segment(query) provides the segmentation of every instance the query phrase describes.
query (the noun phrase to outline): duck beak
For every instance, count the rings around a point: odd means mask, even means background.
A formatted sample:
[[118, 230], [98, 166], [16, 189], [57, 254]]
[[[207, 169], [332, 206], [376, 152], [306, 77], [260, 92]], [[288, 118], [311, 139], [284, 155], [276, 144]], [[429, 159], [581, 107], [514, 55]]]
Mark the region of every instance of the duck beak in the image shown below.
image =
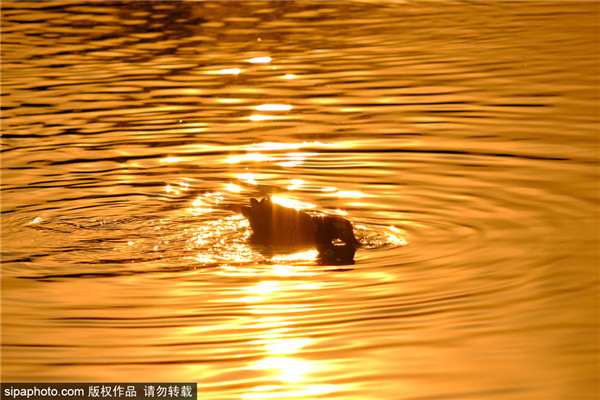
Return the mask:
[[351, 246], [356, 249], [362, 245], [356, 238], [354, 235], [352, 224], [346, 220], [336, 221], [335, 225], [336, 225], [338, 236], [344, 243]]
[[345, 237], [342, 237], [342, 239], [346, 244], [350, 245], [355, 248], [362, 246], [362, 245], [356, 238], [352, 230], [351, 229]]

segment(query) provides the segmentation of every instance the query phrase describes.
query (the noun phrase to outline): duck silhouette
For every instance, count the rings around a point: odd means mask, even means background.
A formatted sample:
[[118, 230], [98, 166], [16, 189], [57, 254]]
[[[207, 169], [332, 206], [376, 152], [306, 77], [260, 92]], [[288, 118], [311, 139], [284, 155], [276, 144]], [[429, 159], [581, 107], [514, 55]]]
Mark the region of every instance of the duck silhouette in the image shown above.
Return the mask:
[[[306, 212], [282, 206], [273, 202], [268, 196], [260, 200], [250, 198], [250, 206], [238, 204], [230, 204], [229, 209], [242, 215], [248, 219], [253, 232], [250, 239], [252, 243], [268, 246], [281, 246], [302, 247], [315, 246], [319, 252], [319, 261], [323, 263], [346, 264], [354, 263], [353, 259], [356, 248], [361, 245], [354, 235], [351, 222], [344, 218], [338, 216], [322, 215], [310, 215]], [[338, 239], [343, 242], [343, 245], [337, 245], [332, 242]]]

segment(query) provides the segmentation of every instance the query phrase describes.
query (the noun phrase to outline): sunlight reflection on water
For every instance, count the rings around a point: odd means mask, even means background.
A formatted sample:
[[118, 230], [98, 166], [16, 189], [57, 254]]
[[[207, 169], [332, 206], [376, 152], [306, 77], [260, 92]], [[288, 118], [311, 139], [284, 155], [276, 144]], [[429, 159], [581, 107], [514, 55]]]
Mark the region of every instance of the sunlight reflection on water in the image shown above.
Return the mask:
[[[303, 348], [311, 344], [315, 340], [304, 337], [294, 337], [293, 330], [286, 327], [293, 323], [281, 315], [292, 313], [311, 311], [311, 307], [295, 304], [283, 304], [274, 308], [273, 303], [290, 295], [285, 292], [298, 290], [305, 291], [314, 291], [319, 289], [320, 284], [283, 285], [277, 281], [261, 281], [254, 286], [246, 290], [254, 295], [243, 299], [249, 303], [248, 307], [251, 313], [262, 315], [273, 315], [277, 317], [266, 317], [270, 328], [259, 335], [257, 340], [251, 341], [249, 344], [262, 346], [269, 355], [249, 365], [247, 369], [264, 371], [274, 379], [280, 381], [280, 385], [262, 385], [251, 388], [251, 392], [243, 394], [241, 398], [260, 398], [299, 397], [329, 393], [337, 389], [335, 385], [327, 385], [301, 384], [310, 382], [305, 375], [318, 372], [320, 367], [316, 362], [294, 357]], [[260, 301], [266, 301], [271, 305], [263, 306]], [[320, 368], [325, 367], [321, 364]]]

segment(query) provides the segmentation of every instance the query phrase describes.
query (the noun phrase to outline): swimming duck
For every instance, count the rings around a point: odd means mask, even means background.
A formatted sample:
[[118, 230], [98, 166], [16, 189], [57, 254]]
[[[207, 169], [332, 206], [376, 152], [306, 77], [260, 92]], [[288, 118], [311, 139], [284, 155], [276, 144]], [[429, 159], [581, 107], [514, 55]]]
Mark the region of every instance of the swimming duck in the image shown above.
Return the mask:
[[[268, 196], [260, 200], [250, 198], [250, 206], [238, 204], [232, 204], [228, 207], [233, 211], [241, 214], [249, 220], [253, 233], [251, 240], [255, 244], [282, 246], [308, 246], [315, 245], [320, 255], [320, 259], [332, 263], [353, 263], [353, 259], [356, 248], [360, 246], [360, 242], [354, 236], [352, 224], [346, 219], [338, 216], [324, 215], [312, 216], [305, 212], [285, 207], [273, 202]], [[344, 242], [342, 246], [332, 244], [337, 238]]]

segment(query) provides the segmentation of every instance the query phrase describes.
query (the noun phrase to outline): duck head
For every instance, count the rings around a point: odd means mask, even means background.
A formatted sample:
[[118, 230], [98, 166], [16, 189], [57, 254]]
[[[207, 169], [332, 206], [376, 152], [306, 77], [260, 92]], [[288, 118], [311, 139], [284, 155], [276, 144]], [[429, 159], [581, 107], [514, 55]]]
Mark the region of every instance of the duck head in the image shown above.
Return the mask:
[[341, 217], [325, 215], [326, 216], [317, 216], [313, 217], [316, 225], [316, 235], [318, 244], [325, 245], [330, 245], [334, 239], [339, 239], [342, 241], [348, 246], [350, 246], [354, 249], [362, 245], [356, 238], [354, 234], [352, 224], [346, 219]]

